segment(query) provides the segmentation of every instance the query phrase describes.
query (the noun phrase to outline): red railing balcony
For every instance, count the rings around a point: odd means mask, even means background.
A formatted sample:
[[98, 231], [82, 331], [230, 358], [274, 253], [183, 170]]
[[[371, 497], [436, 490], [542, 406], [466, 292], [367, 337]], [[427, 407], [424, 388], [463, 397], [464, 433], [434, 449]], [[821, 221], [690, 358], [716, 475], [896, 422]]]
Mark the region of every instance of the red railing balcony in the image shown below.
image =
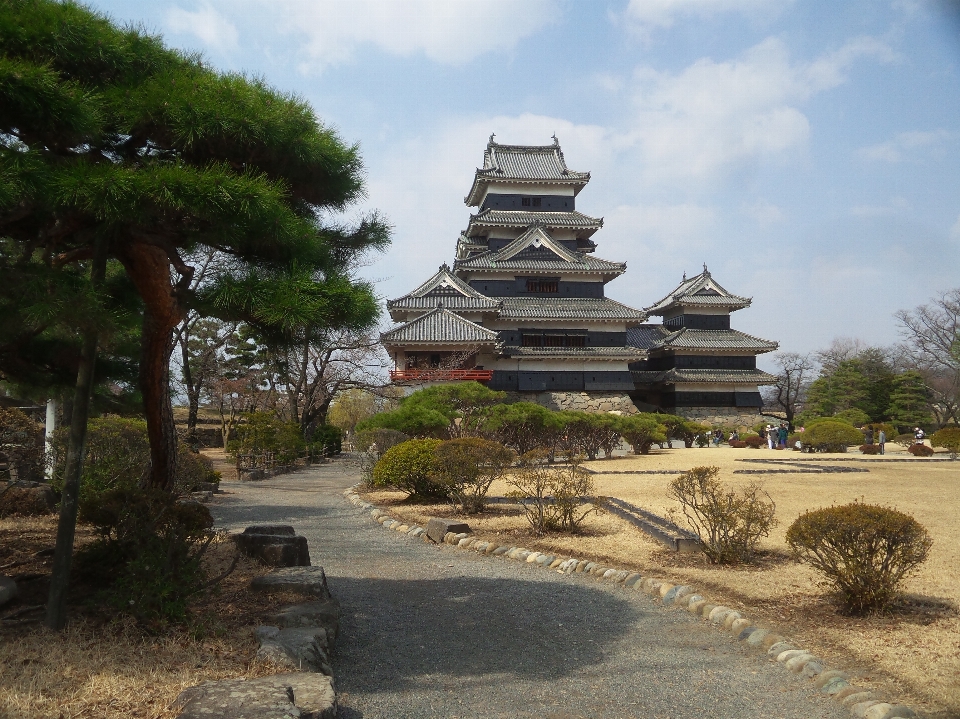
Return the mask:
[[404, 370], [390, 370], [391, 381], [477, 381], [484, 382], [492, 380], [493, 370], [471, 369], [408, 369]]

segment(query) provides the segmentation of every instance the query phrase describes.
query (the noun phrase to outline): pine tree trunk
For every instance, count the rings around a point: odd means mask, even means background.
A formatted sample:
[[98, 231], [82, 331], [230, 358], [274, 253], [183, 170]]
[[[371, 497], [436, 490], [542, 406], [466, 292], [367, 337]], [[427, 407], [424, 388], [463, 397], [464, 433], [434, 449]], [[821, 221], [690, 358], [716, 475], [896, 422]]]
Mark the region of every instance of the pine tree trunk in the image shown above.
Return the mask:
[[[96, 329], [89, 329], [84, 334], [76, 385], [70, 413], [70, 430], [57, 534], [45, 620], [47, 626], [54, 631], [62, 631], [66, 622], [66, 602], [73, 551], [78, 510], [78, 498], [84, 445], [93, 383], [98, 341]], [[106, 255], [106, 239], [98, 238], [91, 270], [91, 285], [96, 293], [105, 277]]]
[[169, 377], [169, 364], [174, 345], [174, 328], [183, 318], [184, 314], [170, 281], [170, 263], [165, 251], [155, 246], [137, 243], [128, 246], [121, 260], [145, 304], [141, 343], [140, 384], [151, 452], [151, 470], [148, 481], [151, 486], [169, 491], [174, 489], [177, 454], [177, 439], [172, 410]]

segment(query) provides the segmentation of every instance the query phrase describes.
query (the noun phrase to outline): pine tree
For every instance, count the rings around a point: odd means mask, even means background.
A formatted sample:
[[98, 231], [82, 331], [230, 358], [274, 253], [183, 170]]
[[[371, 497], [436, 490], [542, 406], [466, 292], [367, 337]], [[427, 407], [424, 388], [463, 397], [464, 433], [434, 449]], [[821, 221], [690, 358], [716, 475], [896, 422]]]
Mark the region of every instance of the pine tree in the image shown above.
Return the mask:
[[906, 428], [930, 424], [933, 420], [929, 407], [930, 393], [922, 376], [918, 371], [910, 370], [897, 375], [893, 381], [893, 389], [890, 395], [890, 404], [887, 411], [891, 421], [899, 427]]
[[[307, 102], [240, 75], [218, 73], [204, 66], [200, 59], [165, 48], [160, 39], [133, 29], [119, 29], [104, 17], [78, 5], [47, 0], [0, 0], [0, 236], [6, 239], [4, 258], [17, 272], [33, 263], [58, 285], [72, 269], [92, 260], [97, 240], [104, 242], [107, 260], [121, 263], [143, 306], [138, 380], [151, 441], [152, 485], [172, 488], [176, 447], [169, 389], [169, 360], [173, 345], [172, 331], [189, 309], [248, 321], [282, 336], [283, 327], [307, 322], [329, 326], [365, 327], [378, 312], [370, 287], [350, 280], [349, 267], [358, 254], [388, 242], [388, 229], [376, 215], [352, 227], [322, 223], [321, 214], [342, 209], [362, 195], [362, 166], [357, 147], [347, 145], [332, 131], [321, 125]], [[194, 268], [185, 258], [203, 248], [214, 248], [232, 260], [204, 290], [190, 290]]]

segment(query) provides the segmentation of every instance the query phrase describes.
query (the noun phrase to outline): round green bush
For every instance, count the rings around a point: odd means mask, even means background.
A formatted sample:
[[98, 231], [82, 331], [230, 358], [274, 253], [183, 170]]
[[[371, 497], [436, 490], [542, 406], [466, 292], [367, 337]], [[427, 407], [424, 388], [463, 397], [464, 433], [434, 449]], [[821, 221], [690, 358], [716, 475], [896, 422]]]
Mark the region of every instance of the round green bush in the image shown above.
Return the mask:
[[947, 449], [954, 458], [960, 453], [960, 427], [945, 427], [934, 433], [931, 438], [931, 445], [934, 447], [941, 447]]
[[863, 444], [863, 434], [857, 429], [848, 423], [838, 420], [826, 419], [812, 424], [803, 434], [803, 443], [815, 451], [826, 452], [846, 452], [848, 446]]
[[413, 439], [396, 445], [385, 452], [373, 468], [372, 481], [375, 486], [392, 486], [416, 496], [427, 497], [446, 497], [446, 488], [438, 478], [439, 466], [436, 452], [441, 443], [439, 439]]
[[925, 528], [910, 516], [892, 508], [856, 503], [811, 511], [800, 516], [787, 530], [786, 540], [796, 558], [810, 565], [823, 575], [836, 592], [847, 612], [857, 614], [883, 609], [897, 597], [899, 583], [927, 558], [933, 542]]

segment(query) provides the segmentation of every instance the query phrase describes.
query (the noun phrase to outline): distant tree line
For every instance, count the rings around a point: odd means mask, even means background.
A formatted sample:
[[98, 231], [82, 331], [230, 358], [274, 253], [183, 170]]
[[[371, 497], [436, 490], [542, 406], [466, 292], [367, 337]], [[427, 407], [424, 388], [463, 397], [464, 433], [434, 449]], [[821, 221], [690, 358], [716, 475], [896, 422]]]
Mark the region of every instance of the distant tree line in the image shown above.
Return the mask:
[[895, 316], [904, 341], [890, 347], [874, 347], [856, 339], [836, 339], [829, 347], [813, 353], [780, 352], [773, 356], [777, 371], [777, 384], [765, 389], [766, 405], [784, 411], [791, 426], [819, 417], [843, 416], [857, 425], [885, 422], [894, 425], [901, 431], [918, 426], [928, 429], [960, 424], [960, 288], [946, 292], [912, 310], [901, 310]]

